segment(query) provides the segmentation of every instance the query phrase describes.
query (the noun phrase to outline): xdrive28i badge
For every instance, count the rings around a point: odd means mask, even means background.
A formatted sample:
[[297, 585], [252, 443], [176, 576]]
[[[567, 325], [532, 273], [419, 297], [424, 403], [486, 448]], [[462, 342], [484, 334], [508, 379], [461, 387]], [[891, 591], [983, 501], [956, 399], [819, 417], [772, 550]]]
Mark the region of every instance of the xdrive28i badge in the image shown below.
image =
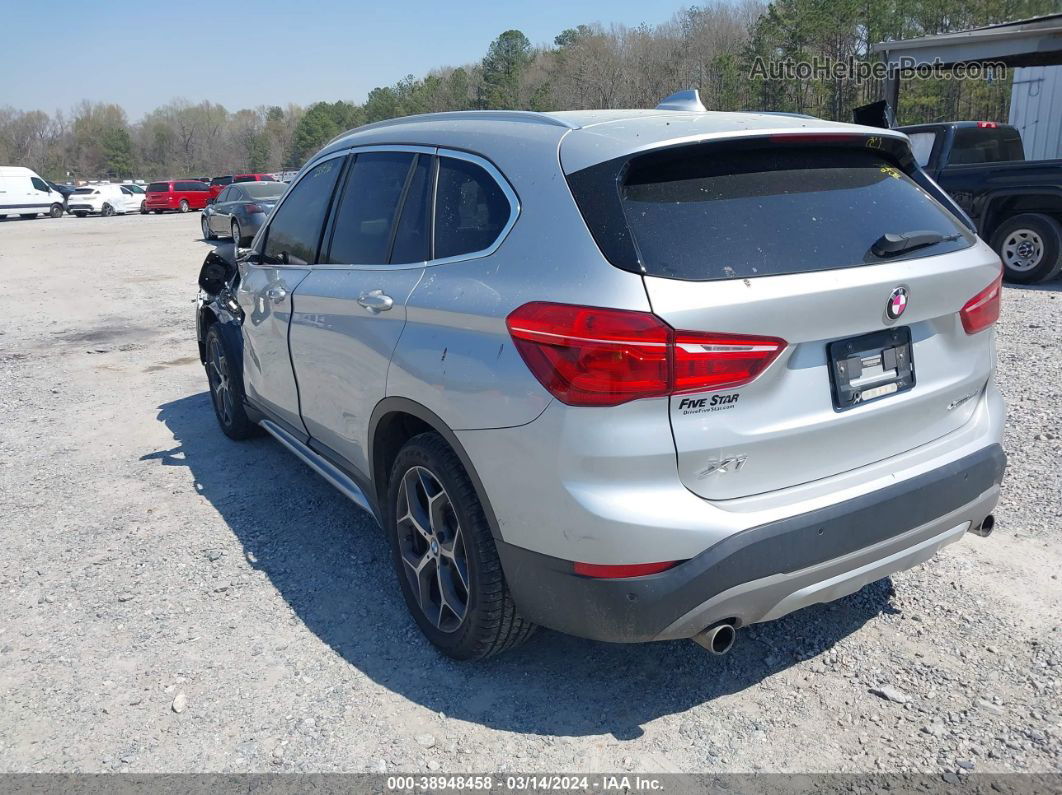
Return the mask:
[[888, 319], [895, 320], [899, 318], [904, 312], [907, 306], [908, 300], [908, 290], [904, 287], [896, 287], [892, 291], [887, 302], [885, 313]]

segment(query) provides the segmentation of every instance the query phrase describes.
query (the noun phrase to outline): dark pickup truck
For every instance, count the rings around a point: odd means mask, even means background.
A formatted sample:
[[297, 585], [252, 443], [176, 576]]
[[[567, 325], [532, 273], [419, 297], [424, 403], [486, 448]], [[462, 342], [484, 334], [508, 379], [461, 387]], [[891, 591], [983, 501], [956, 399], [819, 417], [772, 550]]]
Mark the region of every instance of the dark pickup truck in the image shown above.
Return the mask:
[[1003, 262], [1005, 279], [1017, 283], [1034, 283], [1053, 278], [1062, 270], [1062, 160], [1026, 161], [1020, 134], [1015, 128], [993, 122], [966, 121], [915, 125], [896, 128], [910, 136], [914, 156], [926, 172], [969, 214], [982, 238], [989, 242]]

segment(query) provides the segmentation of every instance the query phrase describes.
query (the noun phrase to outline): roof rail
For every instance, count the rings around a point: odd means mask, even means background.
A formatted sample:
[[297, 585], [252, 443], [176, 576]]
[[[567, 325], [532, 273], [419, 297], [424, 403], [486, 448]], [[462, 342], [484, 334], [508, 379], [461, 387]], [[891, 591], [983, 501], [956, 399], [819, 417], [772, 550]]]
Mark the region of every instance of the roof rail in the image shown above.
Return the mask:
[[673, 110], [699, 112], [704, 112], [708, 109], [702, 103], [697, 89], [687, 89], [672, 94], [660, 102], [656, 107], [657, 110]]
[[527, 123], [558, 127], [566, 129], [577, 129], [575, 125], [542, 113], [516, 110], [466, 110], [418, 114], [394, 118], [363, 125], [346, 131], [338, 135], [329, 142], [329, 145], [351, 134], [365, 131], [426, 121], [502, 121]]

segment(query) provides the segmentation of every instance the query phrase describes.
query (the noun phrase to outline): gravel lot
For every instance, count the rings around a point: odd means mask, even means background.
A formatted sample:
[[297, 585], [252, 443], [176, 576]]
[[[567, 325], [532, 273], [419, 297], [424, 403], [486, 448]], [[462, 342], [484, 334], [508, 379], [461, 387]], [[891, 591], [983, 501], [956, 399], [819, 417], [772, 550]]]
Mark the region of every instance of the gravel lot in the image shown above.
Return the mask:
[[615, 647], [542, 631], [523, 649], [483, 664], [458, 664], [438, 657], [407, 618], [379, 528], [268, 437], [237, 445], [216, 429], [194, 344], [193, 300], [199, 265], [209, 247], [199, 239], [197, 214], [0, 222], [0, 594], [0, 770], [5, 771], [728, 771], [924, 771], [950, 775], [973, 771], [1062, 771], [1062, 422], [1062, 282], [1037, 289], [1007, 289], [999, 334], [1000, 379], [1009, 404], [1009, 471], [993, 537], [969, 536], [927, 564], [843, 600], [743, 631], [732, 654], [717, 659], [690, 642]]

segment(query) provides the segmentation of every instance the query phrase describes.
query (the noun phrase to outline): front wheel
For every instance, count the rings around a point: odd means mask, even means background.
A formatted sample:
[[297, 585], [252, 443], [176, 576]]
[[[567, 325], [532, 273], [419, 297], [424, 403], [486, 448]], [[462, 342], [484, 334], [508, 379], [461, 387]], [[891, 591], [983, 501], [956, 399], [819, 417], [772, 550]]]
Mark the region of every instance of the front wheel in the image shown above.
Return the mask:
[[87, 212], [83, 211], [79, 211], [75, 212], [76, 217], [81, 218], [83, 218], [87, 216]]
[[226, 435], [235, 440], [243, 440], [255, 434], [256, 426], [249, 419], [244, 408], [243, 397], [242, 375], [238, 364], [239, 360], [215, 323], [208, 330], [205, 342], [205, 365], [213, 408], [219, 424]]
[[147, 214], [148, 210], [146, 206], [146, 200], [141, 202], [140, 209], [140, 213], [143, 214]]
[[530, 637], [536, 627], [519, 614], [509, 591], [485, 513], [469, 477], [455, 453], [438, 433], [424, 433], [412, 438], [400, 451], [392, 469], [388, 487], [387, 519], [394, 564], [406, 605], [423, 634], [444, 654], [459, 660], [482, 659], [518, 645]]
[[242, 231], [238, 221], [233, 221], [230, 228], [231, 237], [235, 247], [239, 248], [243, 245], [244, 239], [242, 235]]
[[1062, 224], [1050, 216], [1034, 213], [1025, 213], [1005, 220], [992, 235], [991, 246], [999, 255], [1004, 267], [1004, 275], [1007, 281], [1022, 284], [1030, 284], [1053, 279], [1062, 269]]
[[64, 212], [64, 208], [61, 204], [55, 203], [50, 207], [49, 214], [50, 218], [61, 218]]
[[101, 215], [104, 217], [111, 217], [115, 215], [115, 211], [113, 207], [109, 204], [105, 203], [101, 210]]
[[179, 208], [178, 209], [180, 213], [187, 213], [190, 208], [188, 201], [182, 199], [179, 204]]
[[210, 241], [216, 239], [216, 235], [210, 227], [208, 220], [206, 216], [201, 216], [201, 225], [203, 240]]

